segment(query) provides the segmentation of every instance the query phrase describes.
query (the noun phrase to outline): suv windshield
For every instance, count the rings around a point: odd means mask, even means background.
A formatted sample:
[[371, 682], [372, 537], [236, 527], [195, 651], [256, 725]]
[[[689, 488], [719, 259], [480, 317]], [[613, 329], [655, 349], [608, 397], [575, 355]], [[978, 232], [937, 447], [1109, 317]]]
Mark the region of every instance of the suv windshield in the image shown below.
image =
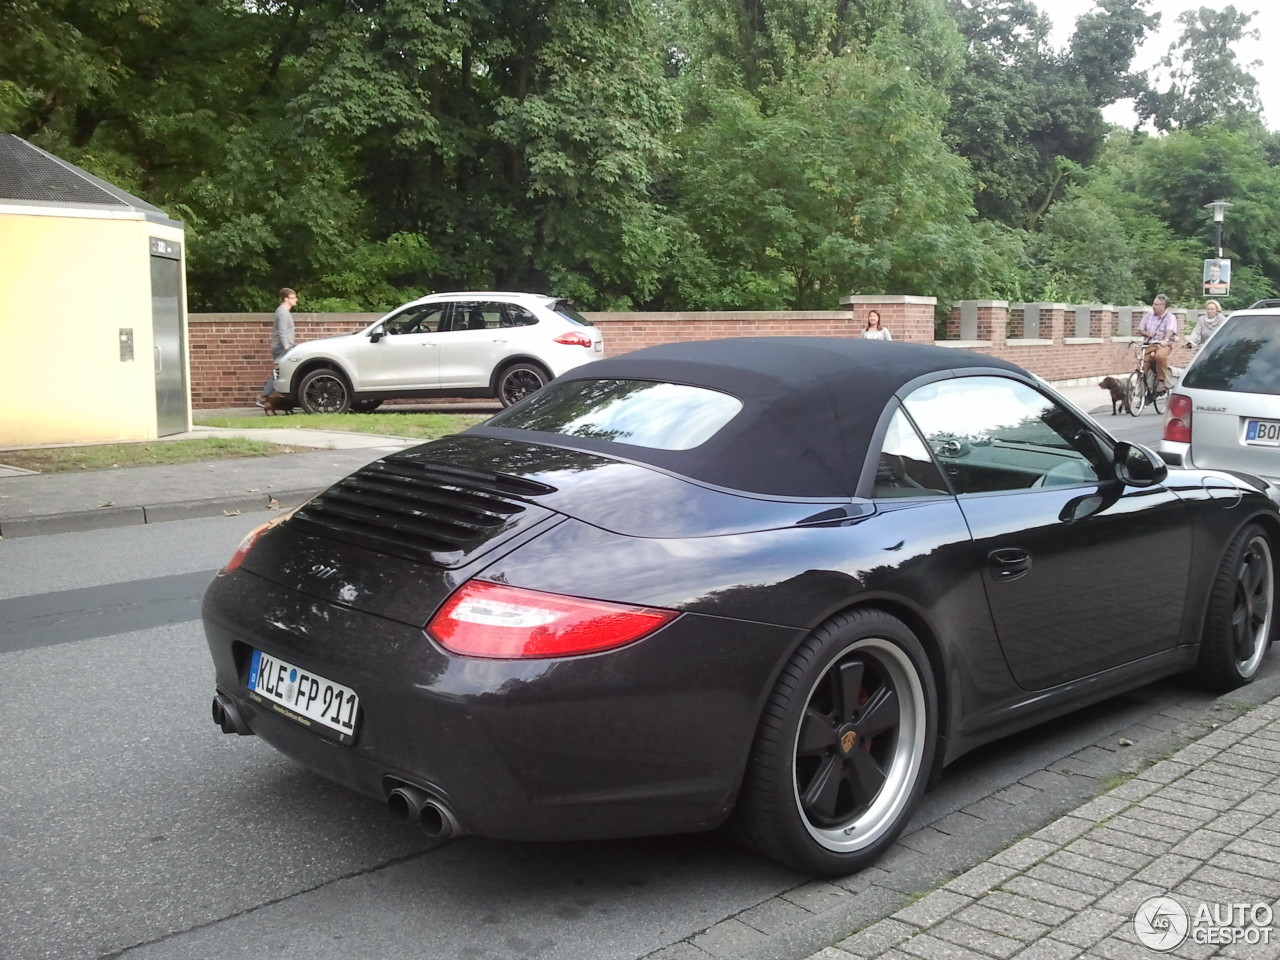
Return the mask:
[[1280, 395], [1280, 316], [1236, 314], [1230, 318], [1209, 342], [1183, 378], [1184, 385], [1189, 388], [1232, 392]]
[[717, 391], [681, 384], [635, 380], [602, 379], [555, 382], [534, 394], [523, 403], [489, 419], [489, 426], [528, 430], [637, 445], [662, 450], [688, 450], [706, 441], [742, 409], [741, 400]]

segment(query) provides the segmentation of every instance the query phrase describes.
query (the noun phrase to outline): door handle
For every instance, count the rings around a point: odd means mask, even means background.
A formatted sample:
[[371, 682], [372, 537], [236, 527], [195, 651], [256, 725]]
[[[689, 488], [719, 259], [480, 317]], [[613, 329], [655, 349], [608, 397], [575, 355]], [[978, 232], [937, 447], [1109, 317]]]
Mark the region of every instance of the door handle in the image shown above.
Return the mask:
[[993, 572], [993, 577], [997, 580], [1010, 580], [1018, 578], [1028, 572], [1032, 566], [1032, 559], [1031, 555], [1017, 548], [1005, 548], [991, 552], [988, 556], [988, 560]]

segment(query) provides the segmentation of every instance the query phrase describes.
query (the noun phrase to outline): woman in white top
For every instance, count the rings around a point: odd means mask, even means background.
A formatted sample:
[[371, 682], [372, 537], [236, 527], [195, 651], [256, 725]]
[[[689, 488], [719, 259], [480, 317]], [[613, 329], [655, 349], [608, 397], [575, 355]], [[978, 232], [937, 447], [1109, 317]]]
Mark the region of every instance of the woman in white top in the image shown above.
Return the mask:
[[1205, 306], [1205, 316], [1198, 320], [1193, 331], [1186, 341], [1186, 346], [1198, 351], [1208, 337], [1218, 329], [1226, 318], [1225, 314], [1221, 313], [1221, 306], [1217, 300], [1207, 300]]
[[861, 339], [890, 341], [893, 339], [889, 329], [883, 326], [879, 312], [873, 309], [868, 312], [866, 326], [861, 334]]

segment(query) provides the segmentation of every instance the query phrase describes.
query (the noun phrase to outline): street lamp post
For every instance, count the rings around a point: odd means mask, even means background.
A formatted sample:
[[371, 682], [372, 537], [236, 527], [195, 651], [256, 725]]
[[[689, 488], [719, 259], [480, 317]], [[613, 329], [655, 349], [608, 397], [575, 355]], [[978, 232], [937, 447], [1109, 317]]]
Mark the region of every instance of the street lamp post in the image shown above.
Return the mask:
[[1222, 229], [1222, 224], [1224, 219], [1225, 209], [1233, 205], [1232, 203], [1222, 200], [1217, 200], [1204, 205], [1205, 208], [1212, 208], [1215, 227], [1215, 257], [1222, 258], [1222, 252], [1221, 237]]

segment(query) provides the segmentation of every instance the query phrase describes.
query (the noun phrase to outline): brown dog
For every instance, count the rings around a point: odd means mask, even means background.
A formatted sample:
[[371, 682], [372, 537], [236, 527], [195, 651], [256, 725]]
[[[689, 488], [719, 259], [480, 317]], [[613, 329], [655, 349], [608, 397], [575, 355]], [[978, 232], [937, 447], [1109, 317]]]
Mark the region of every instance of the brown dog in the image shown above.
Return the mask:
[[1110, 392], [1112, 408], [1112, 415], [1116, 415], [1121, 412], [1130, 413], [1128, 396], [1124, 386], [1113, 377], [1108, 376], [1099, 382], [1099, 387]]
[[273, 392], [263, 400], [264, 414], [276, 415], [282, 411], [287, 414], [291, 415], [293, 406], [286, 396], [277, 392]]

